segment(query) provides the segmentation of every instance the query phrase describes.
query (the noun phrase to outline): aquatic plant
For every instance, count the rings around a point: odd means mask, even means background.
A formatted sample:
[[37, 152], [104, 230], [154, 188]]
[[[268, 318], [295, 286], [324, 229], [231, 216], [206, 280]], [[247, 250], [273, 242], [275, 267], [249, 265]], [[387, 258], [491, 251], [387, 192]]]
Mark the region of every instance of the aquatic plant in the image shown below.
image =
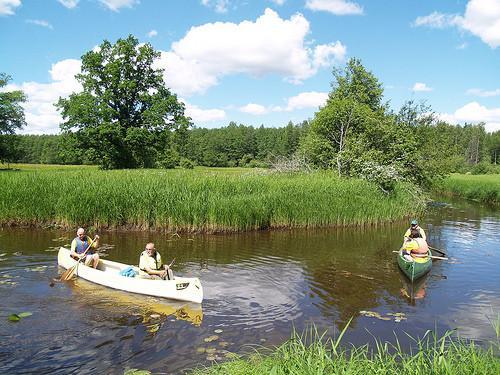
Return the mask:
[[354, 346], [341, 346], [340, 342], [347, 329], [347, 325], [336, 339], [325, 338], [325, 334], [319, 335], [315, 328], [310, 328], [300, 335], [294, 332], [289, 340], [271, 352], [259, 351], [246, 358], [242, 358], [209, 367], [196, 369], [191, 373], [196, 375], [211, 374], [375, 374], [498, 374], [500, 370], [500, 358], [493, 353], [499, 349], [498, 342], [487, 348], [480, 347], [473, 342], [469, 342], [453, 337], [452, 330], [439, 337], [433, 331], [427, 331], [421, 339], [410, 338], [414, 344], [409, 352], [404, 350], [398, 340], [393, 344], [375, 339], [374, 345]]
[[462, 197], [477, 201], [496, 205], [500, 205], [500, 175], [469, 175], [453, 174], [439, 183], [435, 189], [439, 193]]
[[423, 203], [411, 194], [412, 186], [404, 183], [398, 183], [393, 194], [387, 196], [374, 184], [365, 180], [350, 178], [338, 178], [332, 172], [296, 173], [254, 173], [244, 169], [216, 172], [212, 170], [197, 168], [193, 170], [124, 170], [104, 171], [92, 169], [76, 170], [45, 169], [4, 173], [0, 173], [0, 223], [6, 225], [54, 225], [70, 227], [84, 225], [99, 228], [110, 228], [159, 229], [171, 231], [201, 231], [205, 232], [236, 231], [276, 228], [365, 225], [375, 225], [404, 218], [423, 210]]

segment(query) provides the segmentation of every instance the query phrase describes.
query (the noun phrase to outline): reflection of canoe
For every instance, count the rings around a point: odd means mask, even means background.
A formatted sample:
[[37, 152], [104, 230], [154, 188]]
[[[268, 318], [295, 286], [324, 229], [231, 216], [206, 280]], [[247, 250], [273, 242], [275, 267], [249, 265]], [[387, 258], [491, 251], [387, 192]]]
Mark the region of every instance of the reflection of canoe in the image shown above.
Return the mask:
[[425, 298], [426, 294], [426, 283], [428, 279], [428, 274], [422, 277], [417, 280], [413, 281], [408, 280], [407, 276], [402, 272], [400, 272], [400, 278], [402, 285], [402, 287], [400, 291], [402, 296], [408, 300], [411, 305], [415, 305], [416, 300]]
[[[98, 268], [94, 269], [86, 266], [81, 263], [79, 264], [75, 273], [76, 275], [92, 282], [112, 288], [140, 294], [166, 298], [183, 301], [201, 303], [203, 299], [203, 290], [200, 282], [198, 278], [188, 278], [174, 277], [174, 280], [154, 280], [137, 277], [127, 277], [119, 275], [120, 271], [129, 267], [129, 265], [107, 260], [100, 260]], [[70, 252], [68, 249], [61, 247], [58, 254], [58, 264], [66, 269], [75, 265], [76, 261], [70, 257]], [[138, 272], [138, 267], [133, 267]]]
[[[406, 260], [402, 254], [400, 250], [397, 256], [398, 264], [401, 269], [406, 276], [412, 281], [417, 280], [428, 272], [429, 272], [432, 266], [432, 258], [428, 257], [422, 258], [414, 258], [410, 261]], [[430, 249], [429, 251], [429, 255], [432, 256]]]
[[179, 320], [184, 320], [189, 322], [196, 326], [201, 324], [203, 317], [202, 305], [198, 303], [171, 301], [154, 297], [142, 295], [135, 295], [121, 291], [99, 286], [79, 278], [74, 283], [70, 284], [74, 288], [74, 292], [78, 294], [78, 298], [86, 304], [98, 307], [102, 306], [107, 309], [118, 309], [120, 312], [125, 310], [131, 313], [140, 313], [144, 318], [153, 314], [158, 314], [166, 316], [174, 316]]

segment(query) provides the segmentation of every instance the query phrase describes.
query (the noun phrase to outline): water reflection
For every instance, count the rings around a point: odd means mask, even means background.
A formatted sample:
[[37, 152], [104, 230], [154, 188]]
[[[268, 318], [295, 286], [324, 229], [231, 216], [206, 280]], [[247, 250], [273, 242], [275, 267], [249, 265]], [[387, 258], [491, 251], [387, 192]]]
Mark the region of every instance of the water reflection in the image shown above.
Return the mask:
[[179, 302], [147, 296], [133, 294], [111, 289], [78, 278], [65, 283], [82, 305], [92, 306], [96, 309], [101, 309], [108, 313], [111, 311], [130, 314], [142, 317], [144, 323], [151, 320], [155, 325], [157, 320], [165, 320], [169, 318], [173, 318], [186, 321], [196, 326], [200, 326], [203, 319], [202, 304]]
[[400, 271], [400, 278], [402, 286], [400, 290], [401, 296], [407, 300], [411, 305], [415, 305], [417, 300], [425, 298], [426, 294], [426, 289], [428, 280], [430, 276], [428, 274], [417, 280], [412, 282]]

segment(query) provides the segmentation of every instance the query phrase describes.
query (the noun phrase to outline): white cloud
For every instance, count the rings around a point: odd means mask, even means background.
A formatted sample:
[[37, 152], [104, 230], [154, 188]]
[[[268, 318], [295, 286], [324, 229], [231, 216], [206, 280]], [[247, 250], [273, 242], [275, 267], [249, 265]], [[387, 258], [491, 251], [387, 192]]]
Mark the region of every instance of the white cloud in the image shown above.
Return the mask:
[[298, 109], [312, 108], [316, 108], [316, 109], [325, 104], [328, 98], [328, 93], [324, 92], [304, 92], [289, 98], [286, 110], [291, 111]]
[[328, 98], [328, 93], [324, 92], [316, 92], [304, 92], [292, 97], [288, 98], [286, 107], [277, 106], [271, 107], [266, 107], [259, 104], [250, 103], [243, 107], [239, 107], [239, 111], [255, 115], [260, 115], [272, 112], [289, 112], [297, 110], [312, 108], [317, 109], [325, 104]]
[[240, 111], [246, 113], [254, 115], [262, 115], [268, 113], [269, 111], [267, 108], [261, 105], [252, 103], [251, 103], [239, 108]]
[[271, 0], [272, 2], [280, 6], [284, 4], [286, 0]]
[[433, 28], [438, 28], [440, 29], [453, 26], [457, 26], [461, 25], [462, 21], [462, 17], [458, 15], [445, 14], [437, 12], [434, 12], [429, 15], [425, 16], [420, 16], [415, 20], [413, 25], [417, 27], [420, 26], [427, 26]]
[[75, 8], [77, 5], [79, 1], [80, 0], [58, 0], [62, 5], [69, 9]]
[[21, 0], [0, 0], [0, 15], [13, 15], [14, 13], [14, 9], [20, 6], [21, 4]]
[[204, 6], [213, 8], [217, 13], [226, 13], [228, 9], [229, 1], [230, 0], [201, 0], [201, 2]]
[[415, 83], [412, 89], [412, 91], [419, 92], [428, 92], [433, 90], [433, 88], [429, 87], [424, 83], [416, 82], [418, 83]]
[[165, 81], [174, 91], [184, 96], [205, 92], [209, 87], [217, 84], [220, 78], [226, 75], [242, 73], [257, 77], [272, 74], [282, 75], [288, 82], [299, 83], [317, 73], [319, 68], [328, 67], [345, 59], [346, 47], [339, 41], [324, 45], [319, 45], [312, 49], [306, 46], [305, 38], [310, 33], [310, 25], [303, 15], [297, 13], [288, 20], [283, 19], [274, 11], [268, 8], [255, 22], [245, 21], [238, 24], [227, 22], [208, 23], [200, 26], [192, 27], [182, 39], [172, 44], [171, 52], [163, 52], [159, 65], [166, 69]]
[[489, 109], [476, 102], [471, 102], [458, 109], [452, 114], [443, 113], [438, 116], [443, 120], [453, 124], [460, 123], [477, 123], [484, 122], [486, 131], [491, 132], [500, 130], [500, 108], [493, 108]]
[[29, 19], [25, 21], [28, 23], [33, 24], [44, 27], [51, 29], [53, 29], [53, 27], [48, 21], [42, 20], [35, 20]]
[[152, 30], [148, 32], [147, 35], [150, 38], [154, 37], [158, 35], [158, 32], [156, 30]]
[[473, 34], [478, 36], [492, 48], [500, 47], [500, 1], [496, 0], [471, 0], [467, 5], [462, 27]]
[[307, 0], [305, 6], [305, 7], [314, 11], [326, 11], [332, 13], [336, 15], [359, 15], [363, 14], [363, 9], [361, 6], [354, 2], [343, 0]]
[[224, 110], [218, 109], [202, 109], [195, 105], [190, 104], [185, 101], [181, 99], [185, 105], [185, 114], [190, 117], [191, 117], [194, 124], [201, 123], [224, 120], [226, 118], [226, 114]]
[[470, 0], [467, 4], [465, 12], [463, 16], [450, 14], [445, 14], [434, 12], [427, 16], [419, 17], [414, 22], [414, 26], [426, 26], [440, 28], [454, 26], [467, 31], [478, 37], [492, 48], [500, 46], [500, 0]]
[[8, 85], [10, 89], [21, 90], [27, 95], [27, 102], [23, 104], [27, 125], [19, 132], [23, 133], [36, 134], [59, 133], [59, 125], [63, 120], [54, 105], [60, 97], [68, 97], [71, 93], [81, 91], [81, 86], [73, 76], [80, 72], [81, 62], [78, 60], [70, 59], [64, 60], [52, 65], [50, 72], [53, 82], [49, 83], [25, 82], [20, 85]]
[[132, 8], [134, 5], [139, 3], [139, 1], [137, 0], [99, 0], [101, 3], [111, 10], [116, 12], [121, 8], [125, 7]]
[[500, 96], [500, 89], [490, 90], [490, 91], [474, 88], [475, 89], [471, 89], [467, 90], [467, 94], [482, 97], [489, 97]]

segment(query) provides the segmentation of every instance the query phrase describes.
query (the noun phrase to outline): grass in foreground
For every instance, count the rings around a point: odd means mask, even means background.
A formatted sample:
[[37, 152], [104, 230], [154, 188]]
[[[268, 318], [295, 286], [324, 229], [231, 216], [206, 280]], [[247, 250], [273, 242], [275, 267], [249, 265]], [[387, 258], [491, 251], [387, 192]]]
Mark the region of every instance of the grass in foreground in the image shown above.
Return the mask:
[[413, 196], [411, 186], [399, 184], [394, 194], [386, 196], [374, 184], [358, 179], [339, 179], [334, 173], [320, 172], [309, 174], [272, 174], [244, 169], [218, 173], [207, 169], [183, 170], [125, 170], [103, 171], [90, 167], [81, 170], [54, 168], [0, 172], [0, 225], [59, 225], [69, 227], [82, 225], [106, 228], [160, 229], [172, 231], [195, 231], [206, 232], [251, 230], [255, 229], [357, 225], [370, 225], [402, 219], [423, 210], [423, 204]]
[[[347, 328], [347, 326], [335, 341], [331, 339], [325, 340], [323, 336], [319, 336], [315, 330], [311, 330], [305, 335], [293, 334], [292, 338], [269, 355], [255, 354], [247, 359], [239, 359], [205, 368], [197, 369], [191, 373], [195, 375], [210, 374], [295, 374], [299, 375], [306, 374], [404, 374], [412, 375], [417, 374], [431, 374], [500, 374], [500, 358], [495, 356], [493, 346], [486, 350], [470, 342], [451, 338], [453, 332], [449, 332], [439, 339], [429, 330], [421, 340], [414, 340], [415, 351], [408, 353], [404, 352], [397, 341], [395, 345], [377, 341], [374, 347], [365, 346], [346, 349], [340, 346], [340, 341]], [[498, 354], [498, 341], [495, 347]]]
[[477, 201], [496, 205], [500, 205], [500, 174], [494, 175], [466, 175], [454, 174], [443, 180], [437, 187], [436, 190], [441, 193], [465, 198]]

